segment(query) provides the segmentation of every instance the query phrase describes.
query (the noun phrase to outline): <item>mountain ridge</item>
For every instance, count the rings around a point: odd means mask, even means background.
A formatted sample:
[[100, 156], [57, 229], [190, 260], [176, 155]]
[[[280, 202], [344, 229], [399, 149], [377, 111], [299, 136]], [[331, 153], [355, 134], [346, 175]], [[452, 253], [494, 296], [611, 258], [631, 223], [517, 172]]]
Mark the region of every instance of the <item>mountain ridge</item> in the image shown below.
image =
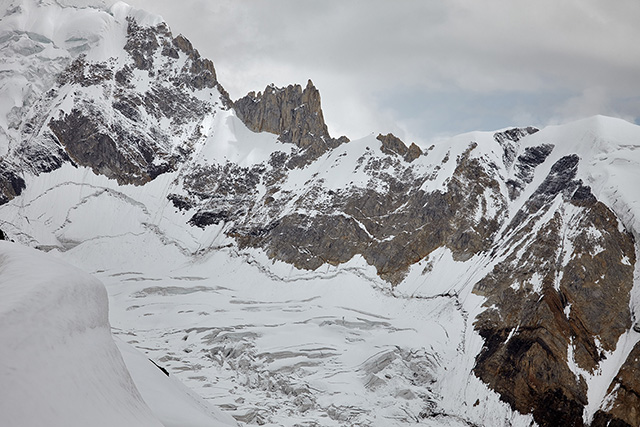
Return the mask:
[[[629, 410], [639, 387], [634, 381], [640, 289], [636, 261], [640, 199], [630, 184], [637, 175], [639, 127], [620, 120], [598, 116], [560, 126], [515, 128], [461, 135], [425, 148], [406, 144], [391, 134], [352, 140], [331, 137], [322, 116], [319, 93], [313, 84], [267, 88], [232, 102], [217, 79], [212, 61], [203, 59], [185, 37], [175, 37], [160, 19], [117, 2], [108, 14], [100, 11], [90, 17], [104, 23], [104, 39], [92, 37], [94, 30], [85, 28], [82, 37], [69, 35], [78, 28], [61, 25], [55, 38], [18, 27], [20, 11], [15, 11], [3, 39], [15, 67], [3, 87], [13, 95], [29, 75], [30, 97], [4, 99], [2, 111], [2, 230], [15, 240], [75, 258], [83, 246], [89, 255], [106, 241], [124, 239], [135, 248], [137, 239], [157, 239], [190, 262], [216, 258], [215, 251], [240, 253], [270, 278], [283, 278], [271, 270], [288, 267], [295, 277], [322, 277], [322, 270], [351, 271], [393, 296], [425, 300], [451, 300], [452, 309], [465, 325], [449, 332], [483, 339], [481, 347], [447, 359], [450, 367], [471, 364], [468, 378], [478, 378], [514, 410], [526, 415], [515, 425], [527, 425], [527, 413], [540, 425], [605, 425], [609, 421], [637, 425], [639, 415]], [[441, 388], [438, 396], [418, 383], [405, 400], [426, 420], [445, 416], [477, 423], [488, 418], [469, 396], [458, 409], [445, 402], [454, 391]], [[337, 422], [347, 422], [309, 391], [295, 412], [319, 411]], [[391, 387], [392, 379], [377, 375], [376, 368], [367, 373], [367, 394]], [[55, 59], [48, 66], [56, 72], [43, 81], [37, 77], [43, 54]], [[62, 8], [68, 22], [89, 16], [93, 9]], [[605, 379], [602, 367], [613, 358], [625, 359]], [[451, 375], [435, 370], [428, 375], [445, 385]], [[444, 348], [421, 356], [423, 362], [449, 352]], [[416, 363], [403, 350], [391, 359]], [[454, 279], [444, 271], [451, 266], [465, 273]], [[496, 408], [495, 397], [485, 397], [487, 408]], [[362, 416], [341, 408], [350, 421]], [[56, 208], [48, 213], [45, 201], [56, 200]]]

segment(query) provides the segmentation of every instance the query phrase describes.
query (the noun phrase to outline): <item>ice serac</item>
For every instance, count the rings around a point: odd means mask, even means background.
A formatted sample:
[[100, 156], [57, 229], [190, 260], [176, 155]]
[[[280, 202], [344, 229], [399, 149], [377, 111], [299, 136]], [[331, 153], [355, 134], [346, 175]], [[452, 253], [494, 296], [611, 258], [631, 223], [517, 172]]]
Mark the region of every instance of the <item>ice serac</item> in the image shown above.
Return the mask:
[[331, 138], [322, 113], [320, 93], [309, 79], [304, 89], [299, 85], [290, 85], [285, 88], [278, 88], [273, 85], [267, 86], [263, 92], [252, 92], [234, 102], [233, 106], [238, 116], [248, 128], [255, 132], [268, 132], [278, 135], [281, 141], [294, 144], [302, 150], [299, 156], [292, 158], [289, 163], [293, 167], [303, 166], [314, 160], [327, 151], [349, 140], [344, 136], [337, 139]]

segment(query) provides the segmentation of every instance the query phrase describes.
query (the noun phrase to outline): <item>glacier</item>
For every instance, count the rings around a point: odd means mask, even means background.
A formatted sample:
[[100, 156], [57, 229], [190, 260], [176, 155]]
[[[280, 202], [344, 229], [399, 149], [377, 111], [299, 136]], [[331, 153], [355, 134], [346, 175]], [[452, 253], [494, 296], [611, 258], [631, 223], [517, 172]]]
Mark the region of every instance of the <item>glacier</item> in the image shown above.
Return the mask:
[[0, 242], [1, 265], [0, 284], [0, 317], [2, 324], [0, 339], [3, 343], [0, 351], [2, 387], [1, 411], [6, 425], [127, 426], [231, 426], [237, 423], [190, 392], [177, 380], [168, 378], [139, 351], [120, 340], [116, 346], [108, 319], [108, 300], [105, 288], [96, 278], [56, 258], [14, 243]]
[[[26, 1], [3, 3], [0, 41], [3, 45], [0, 111], [0, 149], [6, 199], [0, 207], [0, 229], [16, 243], [48, 252], [44, 265], [66, 262], [94, 276], [94, 280], [64, 266], [63, 272], [98, 289], [97, 278], [107, 289], [111, 330], [141, 396], [131, 391], [136, 408], [109, 416], [143, 416], [149, 423], [202, 425], [211, 422], [291, 426], [398, 425], [413, 423], [430, 426], [557, 425], [565, 414], [576, 425], [598, 425], [629, 410], [618, 399], [640, 339], [640, 268], [637, 264], [640, 199], [636, 184], [640, 168], [640, 126], [601, 115], [557, 126], [469, 133], [435, 142], [410, 161], [389, 151], [374, 134], [353, 141], [324, 139], [310, 131], [303, 136], [324, 149], [312, 151], [290, 139], [284, 118], [264, 132], [251, 131], [247, 124], [270, 123], [269, 112], [292, 100], [252, 96], [259, 119], [240, 117], [206, 60], [181, 36], [174, 37], [162, 19], [119, 2], [112, 6]], [[566, 404], [544, 414], [544, 400], [560, 389], [553, 378], [537, 379], [546, 372], [557, 373], [568, 386]], [[510, 378], [494, 379], [513, 362], [513, 378], [529, 375], [527, 395], [510, 395]], [[103, 311], [101, 341], [124, 377], [128, 378], [113, 345]], [[34, 387], [27, 387], [12, 409], [28, 411]], [[140, 351], [172, 374], [167, 378], [136, 351]], [[7, 342], [32, 330], [26, 325], [11, 332]], [[170, 388], [172, 394], [153, 400], [154, 388]], [[588, 303], [603, 300], [610, 319]], [[17, 245], [1, 245], [7, 256], [24, 250]], [[31, 364], [20, 369], [25, 381], [32, 380]], [[151, 389], [135, 380], [154, 374]], [[303, 88], [292, 86], [280, 92], [296, 95]], [[179, 379], [190, 391], [164, 382]], [[314, 124], [320, 112], [307, 108]], [[539, 336], [534, 324], [545, 322]], [[601, 319], [608, 331], [596, 330]], [[92, 299], [104, 305], [104, 295]]]

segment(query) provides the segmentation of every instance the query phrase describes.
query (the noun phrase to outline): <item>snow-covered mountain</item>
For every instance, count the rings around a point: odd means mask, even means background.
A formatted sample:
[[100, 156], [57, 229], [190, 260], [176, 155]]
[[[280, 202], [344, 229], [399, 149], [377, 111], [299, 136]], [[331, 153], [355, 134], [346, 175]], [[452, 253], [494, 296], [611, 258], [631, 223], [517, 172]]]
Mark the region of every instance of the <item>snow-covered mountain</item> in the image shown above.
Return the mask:
[[433, 426], [640, 425], [640, 272], [636, 258], [640, 216], [640, 128], [622, 120], [599, 116], [545, 129], [517, 128], [466, 134], [425, 147], [407, 144], [390, 133], [353, 140], [331, 137], [323, 118], [319, 92], [310, 80], [305, 86], [269, 87], [232, 102], [212, 67], [183, 36], [174, 36], [161, 18], [118, 3], [108, 7], [99, 3], [25, 0], [2, 3], [0, 29], [2, 60], [0, 112], [0, 229], [13, 241], [39, 249], [93, 274], [107, 286], [113, 334], [141, 350], [198, 394], [246, 424], [297, 425], [401, 425], [414, 422]]

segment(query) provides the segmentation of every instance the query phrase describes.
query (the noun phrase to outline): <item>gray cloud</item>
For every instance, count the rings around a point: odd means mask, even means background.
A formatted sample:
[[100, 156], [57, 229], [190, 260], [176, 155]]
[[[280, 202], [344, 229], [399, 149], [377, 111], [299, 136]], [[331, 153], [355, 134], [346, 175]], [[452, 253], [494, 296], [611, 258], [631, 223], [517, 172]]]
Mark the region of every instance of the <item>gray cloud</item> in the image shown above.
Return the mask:
[[[616, 115], [636, 121], [640, 110], [640, 26], [640, 2], [629, 0], [606, 2], [599, 0], [539, 0], [535, 2], [520, 0], [451, 1], [419, 0], [354, 0], [350, 1], [266, 0], [129, 0], [132, 5], [163, 15], [175, 33], [184, 33], [204, 55], [214, 61], [221, 81], [234, 98], [273, 82], [278, 85], [304, 83], [310, 77], [322, 92], [325, 114], [332, 134], [345, 133], [354, 138], [372, 132], [396, 131], [403, 136], [425, 141], [437, 134], [471, 130], [470, 126], [488, 129], [516, 124], [542, 125], [597, 113]], [[520, 123], [528, 118], [534, 123]]]

